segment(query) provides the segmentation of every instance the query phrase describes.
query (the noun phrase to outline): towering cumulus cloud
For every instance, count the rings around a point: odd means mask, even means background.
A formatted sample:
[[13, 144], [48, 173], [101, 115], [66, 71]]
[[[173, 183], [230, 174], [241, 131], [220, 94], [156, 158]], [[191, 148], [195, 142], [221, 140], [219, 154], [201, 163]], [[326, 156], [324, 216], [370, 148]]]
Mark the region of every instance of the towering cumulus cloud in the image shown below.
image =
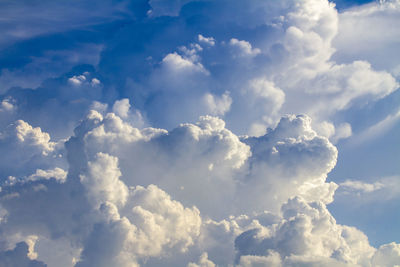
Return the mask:
[[[334, 3], [326, 0], [244, 1], [162, 0], [112, 1], [74, 0], [70, 2], [1, 2], [0, 45], [0, 267], [46, 266], [79, 267], [186, 266], [190, 267], [249, 266], [395, 266], [400, 264], [400, 245], [396, 239], [377, 245], [355, 226], [339, 223], [327, 207], [334, 202], [336, 190], [350, 201], [355, 193], [382, 195], [378, 192], [396, 184], [398, 176], [367, 182], [348, 178], [345, 182], [327, 178], [340, 158], [340, 146], [360, 132], [360, 126], [348, 114], [361, 113], [375, 104], [381, 116], [391, 118], [389, 132], [399, 117], [388, 107], [382, 110], [382, 102], [398, 99], [399, 66], [395, 66], [395, 60], [379, 60], [369, 55], [364, 43], [358, 52], [347, 44], [355, 41], [345, 26], [360, 18], [360, 27], [368, 27], [375, 18], [380, 22], [376, 28], [392, 23], [400, 27], [400, 5], [398, 1], [384, 1], [360, 6], [338, 13]], [[400, 40], [388, 38], [376, 47], [386, 49]], [[398, 186], [392, 186], [391, 195], [382, 202], [398, 199]], [[44, 16], [35, 15], [40, 9]]]

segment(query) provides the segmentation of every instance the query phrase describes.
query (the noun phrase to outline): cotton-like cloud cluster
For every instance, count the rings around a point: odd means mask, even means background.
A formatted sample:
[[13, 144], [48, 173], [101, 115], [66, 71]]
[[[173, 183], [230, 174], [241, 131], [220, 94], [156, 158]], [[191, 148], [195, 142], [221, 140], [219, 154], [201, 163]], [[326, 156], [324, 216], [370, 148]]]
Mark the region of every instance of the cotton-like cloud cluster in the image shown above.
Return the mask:
[[[380, 259], [380, 252], [396, 256], [395, 247], [375, 251], [364, 234], [354, 228], [337, 224], [325, 205], [331, 202], [337, 184], [325, 182], [327, 173], [335, 166], [337, 150], [329, 141], [312, 130], [310, 118], [304, 115], [283, 117], [274, 129], [270, 129], [262, 137], [238, 137], [226, 128], [223, 120], [213, 117], [201, 117], [197, 124], [183, 124], [170, 131], [151, 128], [138, 129], [113, 113], [103, 115], [92, 110], [75, 130], [75, 134], [65, 143], [68, 167], [67, 177], [60, 180], [62, 169], [48, 171], [38, 170], [35, 175], [4, 185], [0, 194], [3, 212], [1, 224], [3, 237], [8, 247], [12, 247], [14, 240], [25, 240], [34, 235], [39, 248], [41, 240], [67, 240], [65, 251], [75, 251], [73, 255], [65, 253], [62, 257], [69, 258], [69, 266], [131, 266], [135, 265], [156, 266], [158, 259], [164, 259], [172, 264], [206, 264], [251, 266], [256, 263], [290, 266], [294, 264], [357, 264], [365, 267], [373, 259]], [[37, 251], [40, 260], [52, 257], [46, 253], [46, 246]]]
[[[399, 85], [394, 58], [386, 69], [386, 60], [373, 58], [364, 43], [357, 52], [348, 26], [359, 20], [360, 33], [373, 24], [379, 29], [390, 23], [399, 24], [396, 15], [400, 8], [396, 1], [371, 4], [338, 13], [333, 3], [326, 0], [278, 1], [161, 1], [157, 0], [88, 2], [20, 4], [8, 2], [0, 4], [3, 15], [0, 30], [8, 29], [0, 40], [0, 146], [0, 266], [192, 266], [394, 266], [400, 262], [400, 245], [396, 241], [373, 248], [365, 234], [356, 228], [338, 223], [326, 206], [337, 200], [360, 204], [398, 199], [398, 175], [370, 182], [358, 180], [333, 181], [327, 177], [341, 157], [336, 145], [360, 129], [345, 116], [351, 111], [395, 97]], [[375, 46], [383, 50], [394, 45], [398, 36], [394, 33]], [[398, 116], [388, 116], [388, 129], [394, 125]], [[33, 10], [49, 11], [40, 19]]]
[[[24, 101], [28, 93], [41, 101], [37, 104], [57, 110], [57, 103], [49, 103], [49, 87], [62, 89], [52, 90], [65, 109], [74, 110], [70, 115], [57, 112], [69, 121], [76, 121], [86, 113], [89, 99], [111, 104], [120, 97], [133, 97], [136, 105], [152, 126], [170, 128], [187, 121], [194, 122], [199, 116], [207, 114], [222, 116], [233, 131], [241, 134], [262, 135], [266, 126], [273, 126], [283, 113], [306, 113], [313, 117], [316, 130], [335, 141], [351, 136], [351, 126], [347, 121], [332, 122], [334, 115], [340, 111], [388, 96], [399, 87], [392, 73], [381, 68], [377, 69], [362, 57], [336, 62], [332, 60], [342, 49], [335, 54], [335, 36], [341, 37], [340, 16], [330, 1], [311, 0], [298, 2], [286, 1], [272, 2], [252, 1], [248, 3], [206, 2], [175, 1], [172, 5], [154, 1], [134, 7], [136, 12], [147, 8], [149, 19], [143, 22], [137, 17], [129, 25], [118, 30], [112, 39], [106, 39], [100, 44], [104, 47], [95, 72], [81, 66], [63, 79], [45, 81], [36, 92], [15, 90], [4, 94], [3, 99], [14, 99], [18, 117], [29, 117], [25, 109], [38, 109], [38, 106], [26, 107]], [[396, 12], [397, 4], [383, 4], [380, 12]], [[49, 120], [38, 120], [45, 115], [40, 113], [34, 118], [29, 118], [29, 123], [46, 124]], [[157, 32], [148, 32], [145, 38], [140, 34], [143, 27], [157, 28]], [[115, 5], [116, 10], [128, 12], [129, 6]], [[190, 22], [200, 17], [203, 18], [196, 27]], [[128, 41], [126, 37], [133, 33], [139, 35]], [[225, 25], [226, 29], [222, 32], [216, 25]], [[162, 25], [157, 24], [160, 15], [163, 21]], [[108, 2], [101, 6], [109, 9]]]

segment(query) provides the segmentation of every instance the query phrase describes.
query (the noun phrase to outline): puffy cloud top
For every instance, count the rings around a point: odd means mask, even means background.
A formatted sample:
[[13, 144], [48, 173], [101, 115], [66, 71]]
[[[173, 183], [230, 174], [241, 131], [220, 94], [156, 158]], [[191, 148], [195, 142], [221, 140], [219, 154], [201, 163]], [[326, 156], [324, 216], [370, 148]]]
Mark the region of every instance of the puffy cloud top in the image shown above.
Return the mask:
[[[0, 3], [0, 30], [3, 34], [0, 42], [0, 266], [74, 266], [78, 267], [173, 266], [204, 267], [225, 266], [394, 266], [400, 262], [400, 245], [393, 242], [373, 248], [365, 234], [356, 228], [338, 223], [326, 206], [336, 198], [363, 196], [363, 201], [387, 201], [398, 198], [397, 176], [372, 181], [327, 179], [338, 160], [338, 151], [362, 131], [358, 114], [377, 109], [368, 121], [389, 118], [370, 126], [373, 132], [382, 125], [388, 128], [396, 126], [397, 112], [399, 68], [395, 53], [398, 33], [387, 25], [400, 25], [397, 16], [400, 6], [396, 1], [368, 4], [338, 13], [333, 2], [327, 0], [241, 1], [144, 0], [132, 1], [73, 1], [68, 3], [46, 1], [33, 4], [25, 1]], [[385, 57], [373, 56], [372, 47]], [[381, 37], [382, 41], [370, 42], [374, 35]]]

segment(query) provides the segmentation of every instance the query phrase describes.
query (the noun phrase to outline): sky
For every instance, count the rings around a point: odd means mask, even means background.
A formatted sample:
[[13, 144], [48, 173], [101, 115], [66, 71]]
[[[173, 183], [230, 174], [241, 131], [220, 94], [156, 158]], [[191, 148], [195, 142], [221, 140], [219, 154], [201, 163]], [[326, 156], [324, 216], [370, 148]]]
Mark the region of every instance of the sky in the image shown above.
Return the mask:
[[256, 0], [247, 1], [225, 0], [51, 0], [1, 0], [0, 8], [0, 266], [98, 267], [177, 266], [198, 267], [233, 266], [243, 267], [258, 266], [344, 266], [377, 267], [400, 265], [400, 52], [400, 1]]

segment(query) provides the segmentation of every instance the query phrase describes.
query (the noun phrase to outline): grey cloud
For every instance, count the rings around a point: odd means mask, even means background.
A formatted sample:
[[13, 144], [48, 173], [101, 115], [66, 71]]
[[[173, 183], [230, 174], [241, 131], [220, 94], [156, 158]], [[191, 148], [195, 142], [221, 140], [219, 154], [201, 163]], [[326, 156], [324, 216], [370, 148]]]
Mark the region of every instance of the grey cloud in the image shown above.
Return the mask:
[[24, 242], [19, 242], [21, 243], [17, 243], [14, 249], [0, 252], [0, 266], [3, 267], [14, 267], [18, 266], [19, 267], [46, 267], [47, 265], [40, 261], [30, 259], [27, 255], [29, 253], [28, 249], [28, 245]]

